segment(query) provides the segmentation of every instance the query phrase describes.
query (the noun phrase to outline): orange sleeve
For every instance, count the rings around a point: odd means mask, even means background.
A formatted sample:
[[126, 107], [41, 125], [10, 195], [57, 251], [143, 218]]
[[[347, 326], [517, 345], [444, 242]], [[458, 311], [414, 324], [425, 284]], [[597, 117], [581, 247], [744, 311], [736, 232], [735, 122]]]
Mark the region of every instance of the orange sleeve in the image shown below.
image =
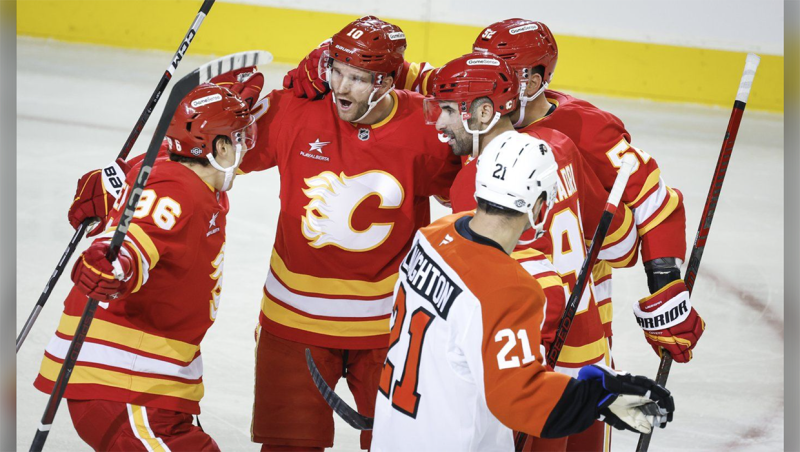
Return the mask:
[[546, 371], [540, 349], [538, 345], [541, 341], [539, 328], [542, 322], [544, 294], [540, 285], [527, 275], [511, 275], [507, 283], [492, 282], [497, 288], [490, 299], [481, 300], [481, 311], [483, 330], [482, 354], [484, 366], [484, 382], [486, 401], [491, 412], [505, 425], [514, 430], [540, 436], [545, 424], [571, 379], [566, 375]]

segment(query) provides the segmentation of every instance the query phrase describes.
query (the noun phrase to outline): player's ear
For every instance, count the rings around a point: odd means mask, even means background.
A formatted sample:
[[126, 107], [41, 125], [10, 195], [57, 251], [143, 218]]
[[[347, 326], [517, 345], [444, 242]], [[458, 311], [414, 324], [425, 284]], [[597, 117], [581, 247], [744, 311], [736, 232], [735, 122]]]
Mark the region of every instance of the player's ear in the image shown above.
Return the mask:
[[214, 144], [216, 153], [216, 157], [227, 157], [229, 153], [233, 152], [233, 148], [230, 143], [230, 139], [226, 137], [222, 136], [218, 136], [216, 140], [214, 140]]
[[389, 90], [393, 88], [394, 82], [394, 77], [390, 75], [386, 75], [381, 82], [381, 86], [379, 90], [376, 94], [375, 98], [377, 98], [385, 93]]
[[537, 73], [533, 73], [530, 77], [525, 90], [525, 96], [529, 97], [536, 93], [540, 89], [543, 79], [542, 75]]
[[494, 108], [491, 102], [485, 102], [479, 106], [478, 112], [480, 121], [485, 124], [489, 124], [492, 120], [494, 116]]

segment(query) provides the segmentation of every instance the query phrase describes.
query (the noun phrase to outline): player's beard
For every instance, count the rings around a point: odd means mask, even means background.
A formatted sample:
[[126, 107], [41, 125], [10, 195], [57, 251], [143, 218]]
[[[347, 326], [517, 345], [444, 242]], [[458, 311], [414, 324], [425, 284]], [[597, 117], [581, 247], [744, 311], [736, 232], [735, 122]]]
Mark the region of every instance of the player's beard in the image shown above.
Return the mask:
[[453, 152], [456, 156], [466, 156], [472, 154], [473, 141], [471, 135], [461, 128], [457, 131], [450, 129], [443, 130], [442, 133], [446, 134], [449, 138], [448, 144]]
[[[353, 122], [363, 116], [368, 111], [369, 106], [367, 101], [353, 101], [352, 98], [344, 99], [339, 99], [337, 96], [336, 103], [337, 113], [340, 119], [344, 121]], [[351, 102], [349, 108], [345, 110], [343, 109], [342, 100]]]

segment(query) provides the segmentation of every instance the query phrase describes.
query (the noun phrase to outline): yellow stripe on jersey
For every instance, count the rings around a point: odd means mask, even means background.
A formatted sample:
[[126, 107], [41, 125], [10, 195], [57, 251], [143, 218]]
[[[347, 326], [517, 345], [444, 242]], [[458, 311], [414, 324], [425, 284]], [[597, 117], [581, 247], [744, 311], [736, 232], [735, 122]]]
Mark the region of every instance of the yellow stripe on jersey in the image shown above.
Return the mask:
[[558, 363], [571, 364], [577, 364], [593, 360], [605, 354], [607, 350], [607, 345], [606, 338], [603, 337], [594, 342], [578, 347], [564, 345], [558, 359]]
[[274, 249], [270, 263], [272, 272], [289, 288], [298, 291], [341, 296], [387, 296], [393, 293], [395, 283], [398, 277], [396, 273], [380, 281], [374, 282], [317, 277], [291, 272]]
[[605, 277], [611, 274], [612, 268], [608, 262], [604, 261], [597, 261], [593, 269], [592, 274], [594, 281], [596, 282]]
[[672, 188], [666, 187], [668, 194], [668, 202], [659, 213], [658, 215], [638, 230], [639, 235], [642, 236], [657, 226], [662, 222], [678, 207], [679, 201], [679, 195]]
[[602, 324], [610, 323], [613, 318], [613, 304], [610, 302], [603, 305], [597, 306], [598, 310], [600, 319]]
[[[85, 366], [78, 364], [70, 377], [69, 384], [96, 384], [124, 389], [135, 392], [175, 397], [197, 402], [201, 400], [204, 394], [204, 388], [202, 383], [190, 384], [164, 379], [139, 376], [103, 369]], [[63, 365], [44, 356], [40, 370], [40, 374], [48, 380], [55, 381]]]
[[343, 337], [362, 337], [388, 334], [390, 330], [390, 318], [376, 320], [354, 321], [324, 320], [307, 317], [290, 310], [276, 303], [265, 295], [262, 299], [262, 312], [269, 319], [279, 324], [296, 329], [324, 335]]
[[136, 246], [127, 246], [126, 249], [133, 250], [137, 260], [137, 264], [139, 268], [137, 272], [137, 281], [135, 286], [131, 293], [137, 293], [141, 289], [143, 282], [143, 273], [142, 269], [143, 263], [143, 257], [140, 252]]
[[[624, 208], [624, 217], [621, 226], [616, 230], [607, 235], [604, 241], [604, 245], [614, 243], [622, 239], [626, 235], [627, 235], [634, 220], [632, 210], [628, 208]], [[587, 240], [587, 245], [591, 245], [591, 240]]]
[[141, 407], [141, 406], [129, 404], [131, 415], [133, 419], [133, 428], [135, 428], [138, 438], [146, 442], [150, 449], [151, 449], [155, 452], [166, 452], [166, 450], [162, 447], [160, 442], [152, 435], [142, 412], [145, 408]]
[[412, 90], [413, 83], [417, 78], [421, 68], [421, 63], [410, 63], [406, 76], [405, 84], [403, 88], [407, 90]]
[[376, 129], [388, 123], [392, 120], [396, 113], [398, 109], [399, 101], [396, 94], [393, 89], [390, 93], [393, 100], [393, 106], [391, 111], [388, 116], [381, 121], [375, 124], [371, 125], [371, 129]]
[[626, 205], [634, 205], [640, 201], [654, 186], [658, 185], [660, 178], [660, 168], [656, 168], [654, 171], [649, 174], [641, 190], [635, 199]]
[[629, 266], [631, 261], [636, 257], [638, 252], [638, 248], [634, 246], [629, 252], [627, 256], [618, 261], [611, 262], [603, 261], [608, 263], [611, 267], [616, 268], [625, 268]]
[[542, 252], [532, 248], [522, 250], [518, 251], [513, 251], [510, 256], [515, 260], [519, 260], [526, 259], [539, 256], [544, 256], [550, 258]]
[[[133, 237], [134, 237], [144, 250], [148, 257], [149, 263], [149, 268], [152, 270], [156, 265], [160, 258], [159, 252], [151, 238], [146, 234], [140, 226], [134, 223], [130, 223], [129, 226], [128, 233]], [[108, 229], [105, 233], [109, 233], [114, 231], [118, 228], [114, 226]]]
[[[87, 337], [122, 345], [137, 350], [187, 363], [192, 361], [200, 347], [186, 342], [157, 336], [138, 330], [114, 324], [110, 322], [95, 318], [92, 323]], [[58, 332], [68, 336], [74, 335], [81, 317], [63, 314], [58, 327]]]
[[427, 86], [429, 77], [431, 77], [434, 71], [435, 70], [428, 70], [422, 80], [419, 88], [419, 92], [424, 95], [428, 95], [431, 94], [427, 92]]
[[560, 277], [555, 275], [553, 276], [549, 276], [540, 278], [536, 278], [536, 280], [540, 285], [542, 289], [550, 288], [551, 287], [558, 286], [562, 285], [562, 281]]

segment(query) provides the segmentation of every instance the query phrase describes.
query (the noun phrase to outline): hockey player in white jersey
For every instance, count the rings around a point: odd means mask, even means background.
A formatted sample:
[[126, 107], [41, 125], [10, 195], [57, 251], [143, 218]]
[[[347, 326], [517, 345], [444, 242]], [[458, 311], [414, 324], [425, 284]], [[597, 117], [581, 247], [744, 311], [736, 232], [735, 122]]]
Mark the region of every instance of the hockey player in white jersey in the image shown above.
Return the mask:
[[382, 373], [376, 403], [372, 451], [513, 451], [512, 429], [543, 437], [559, 437], [581, 432], [599, 418], [614, 426], [640, 432], [649, 432], [653, 425], [663, 427], [672, 419], [673, 401], [669, 391], [645, 377], [631, 375], [594, 365], [583, 368], [577, 379], [545, 369], [539, 345], [544, 303], [542, 287], [509, 255], [523, 232], [532, 227], [541, 235], [544, 221], [555, 196], [556, 163], [547, 143], [527, 135], [509, 132], [493, 139], [479, 156], [476, 184], [477, 211], [447, 216], [418, 231], [411, 250], [403, 261], [395, 288], [389, 351]]

